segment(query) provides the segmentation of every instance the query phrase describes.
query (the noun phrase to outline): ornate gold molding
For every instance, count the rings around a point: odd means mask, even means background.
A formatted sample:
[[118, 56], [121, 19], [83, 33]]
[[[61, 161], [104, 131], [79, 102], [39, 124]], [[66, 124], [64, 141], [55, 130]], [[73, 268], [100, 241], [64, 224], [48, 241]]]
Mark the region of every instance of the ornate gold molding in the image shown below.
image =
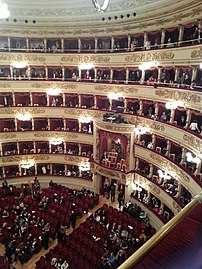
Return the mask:
[[0, 159], [2, 162], [3, 163], [19, 162], [24, 161], [30, 161], [28, 160], [32, 159], [36, 161], [47, 161], [51, 158], [49, 156], [45, 155], [31, 155], [27, 156], [13, 156], [3, 157]]
[[136, 183], [142, 186], [143, 187], [144, 187], [148, 190], [154, 193], [159, 196], [161, 193], [161, 189], [159, 187], [152, 183], [144, 177], [140, 176], [142, 175], [136, 174], [135, 175], [135, 183]]
[[106, 56], [94, 55], [68, 55], [70, 56], [65, 56], [61, 57], [61, 61], [77, 63], [84, 63], [82, 62], [89, 63], [87, 62], [96, 63], [108, 63], [110, 61], [110, 57]]
[[136, 124], [138, 125], [142, 125], [140, 126], [146, 127], [152, 130], [163, 132], [165, 131], [165, 126], [162, 124], [156, 121], [152, 120], [148, 120], [143, 118], [137, 117], [136, 120]]
[[77, 89], [78, 87], [79, 86], [73, 83], [67, 83], [69, 82], [64, 83], [60, 82], [56, 83], [55, 81], [55, 83], [43, 82], [36, 82], [32, 84], [31, 85], [32, 88], [36, 88], [39, 89], [37, 88], [43, 89], [54, 88], [69, 89]]
[[17, 135], [13, 133], [3, 133], [5, 134], [0, 134], [0, 139], [9, 139], [16, 138]]
[[181, 206], [180, 208], [179, 204], [177, 204], [174, 200], [172, 204], [173, 206], [173, 207], [177, 212], [178, 214], [181, 210]]
[[48, 131], [48, 133], [44, 132], [46, 133], [42, 132], [38, 132], [40, 133], [36, 133], [35, 132], [34, 137], [49, 138], [54, 137], [52, 136], [57, 136], [62, 138], [71, 139], [78, 139], [79, 135], [75, 133], [76, 134], [72, 133], [68, 133], [56, 132], [49, 133]]
[[197, 137], [193, 135], [189, 134], [184, 134], [183, 136], [183, 140], [192, 148], [199, 152], [201, 155], [202, 151], [202, 138], [200, 139]]
[[165, 170], [170, 172], [172, 176], [173, 172], [180, 180], [180, 181], [184, 181], [189, 183], [190, 182], [190, 178], [189, 177], [185, 172], [170, 161], [156, 154], [152, 153], [151, 152], [150, 156], [154, 161], [162, 166]]
[[190, 103], [199, 103], [201, 102], [201, 98], [197, 93], [193, 93], [186, 90], [186, 91], [179, 90], [163, 89], [159, 89], [155, 90], [155, 95], [169, 99], [177, 101], [182, 101]]
[[95, 123], [97, 128], [99, 129], [103, 129], [107, 130], [111, 132], [126, 133], [130, 133], [134, 131], [134, 126], [130, 124], [122, 124], [120, 127], [120, 124], [112, 123], [105, 123], [100, 121], [96, 121]]
[[198, 58], [202, 58], [202, 47], [199, 47], [201, 48], [192, 51], [191, 54], [191, 58], [195, 58], [193, 59]]
[[89, 110], [85, 111], [84, 109], [74, 108], [67, 108], [69, 109], [65, 109], [64, 112], [67, 116], [68, 114], [70, 115], [79, 116], [77, 117], [82, 116], [89, 116], [93, 118], [101, 118], [104, 113], [102, 112], [104, 111], [93, 110]]
[[4, 61], [25, 61], [32, 62], [37, 61], [44, 62], [46, 58], [41, 56], [36, 55], [22, 54], [13, 54], [9, 53], [11, 54], [5, 53], [7, 54], [0, 54], [0, 62], [1, 60]]
[[64, 160], [69, 163], [79, 163], [83, 162], [81, 163], [85, 162], [83, 163], [88, 163], [89, 159], [90, 158], [87, 158], [79, 156], [66, 155], [65, 157], [64, 155]]
[[11, 115], [9, 114], [24, 113], [30, 113], [31, 115], [36, 114], [41, 114], [45, 113], [45, 109], [43, 108], [34, 107], [34, 108], [19, 107], [13, 108], [6, 108], [2, 107], [4, 108], [0, 108], [0, 114], [7, 114]]
[[11, 86], [11, 84], [7, 82], [0, 82], [0, 88], [10, 88]]
[[104, 85], [96, 85], [95, 87], [95, 91], [101, 93], [107, 93], [111, 92], [127, 94], [133, 94], [138, 93], [138, 89], [136, 87], [132, 86], [120, 86], [116, 85], [118, 86]]
[[164, 52], [150, 52], [136, 53], [130, 56], [126, 56], [125, 59], [125, 61], [131, 63], [138, 62], [155, 61], [161, 61], [170, 60], [174, 58], [175, 56], [174, 52], [166, 51]]

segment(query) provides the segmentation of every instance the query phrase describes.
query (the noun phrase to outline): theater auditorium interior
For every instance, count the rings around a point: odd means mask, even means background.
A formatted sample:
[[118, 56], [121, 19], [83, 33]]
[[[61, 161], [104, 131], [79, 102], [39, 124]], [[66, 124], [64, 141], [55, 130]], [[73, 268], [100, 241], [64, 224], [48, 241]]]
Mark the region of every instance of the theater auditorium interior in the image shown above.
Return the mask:
[[0, 268], [7, 269], [202, 269], [202, 77], [202, 6], [199, 0], [44, 0], [0, 0]]

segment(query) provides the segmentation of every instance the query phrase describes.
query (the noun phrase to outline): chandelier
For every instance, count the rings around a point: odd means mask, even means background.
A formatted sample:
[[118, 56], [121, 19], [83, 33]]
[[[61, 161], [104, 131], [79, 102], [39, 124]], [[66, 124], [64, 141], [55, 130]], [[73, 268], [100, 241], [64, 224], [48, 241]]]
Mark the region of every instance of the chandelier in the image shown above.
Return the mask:
[[16, 68], [21, 69], [26, 67], [27, 66], [27, 62], [23, 61], [14, 61], [12, 64], [13, 67]]
[[109, 4], [109, 0], [104, 0], [103, 4], [102, 5], [98, 3], [98, 0], [92, 0], [92, 2], [97, 12], [100, 13], [104, 12], [107, 8]]
[[140, 68], [138, 69], [142, 71], [147, 70], [153, 67], [158, 67], [157, 63], [153, 61], [149, 62], [148, 62], [140, 64], [138, 68]]
[[63, 139], [61, 138], [51, 138], [50, 143], [50, 144], [55, 145], [59, 145], [63, 143]]
[[35, 161], [33, 160], [25, 160], [20, 163], [20, 167], [24, 169], [28, 169], [35, 165]]
[[164, 179], [165, 180], [170, 180], [171, 178], [171, 176], [167, 174], [169, 173], [165, 172], [161, 171], [163, 170], [158, 170], [159, 177]]
[[62, 92], [63, 91], [59, 88], [50, 88], [48, 89], [47, 90], [47, 94], [52, 96], [56, 96], [61, 94]]
[[17, 119], [21, 121], [30, 121], [32, 117], [30, 113], [18, 113], [16, 116]]
[[175, 101], [177, 102], [173, 101], [175, 102], [167, 102], [166, 105], [166, 109], [176, 109], [178, 107], [184, 107], [184, 104], [181, 102]]
[[148, 133], [150, 133], [150, 129], [146, 127], [141, 126], [137, 126], [135, 129], [135, 132], [138, 134], [142, 135]]
[[8, 5], [5, 3], [1, 3], [1, 0], [0, 1], [0, 19], [5, 19], [9, 17], [10, 15], [10, 11], [8, 9]]
[[88, 163], [82, 163], [84, 164], [80, 164], [79, 169], [81, 171], [89, 171], [90, 169], [90, 164]]
[[133, 191], [140, 191], [141, 193], [142, 189], [138, 184], [134, 183], [133, 184]]
[[197, 157], [193, 157], [192, 153], [190, 152], [188, 152], [186, 153], [187, 161], [190, 162], [198, 164], [201, 162], [200, 158], [196, 156]]
[[81, 116], [79, 119], [79, 123], [90, 123], [92, 120], [92, 118], [88, 116]]
[[107, 95], [108, 99], [113, 100], [118, 100], [119, 98], [123, 98], [123, 93], [117, 93], [113, 92], [115, 93], [110, 93]]
[[80, 63], [79, 65], [78, 63], [78, 68], [81, 70], [89, 70], [96, 67], [95, 66], [93, 63]]

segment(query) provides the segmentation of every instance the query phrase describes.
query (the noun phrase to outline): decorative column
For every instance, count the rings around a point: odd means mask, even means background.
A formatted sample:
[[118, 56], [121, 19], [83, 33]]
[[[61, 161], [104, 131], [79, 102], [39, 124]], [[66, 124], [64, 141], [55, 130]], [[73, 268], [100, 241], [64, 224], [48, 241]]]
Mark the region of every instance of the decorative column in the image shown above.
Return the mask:
[[112, 109], [112, 99], [110, 97], [109, 102], [109, 111], [113, 110]]
[[127, 154], [129, 156], [127, 156], [129, 159], [129, 168], [128, 166], [129, 171], [133, 169], [134, 169], [135, 158], [134, 155], [134, 150], [135, 136], [135, 132], [133, 131], [130, 135], [129, 137], [128, 135], [128, 146], [130, 146], [129, 151], [129, 155]]
[[82, 39], [78, 38], [78, 52], [82, 51], [81, 50], [81, 40]]
[[153, 147], [155, 150], [156, 146], [156, 135], [154, 134], [152, 134], [152, 141]]
[[168, 139], [167, 142], [166, 154], [164, 155], [169, 156], [171, 147], [171, 143]]
[[131, 35], [129, 33], [128, 38], [128, 49], [126, 50], [130, 51], [131, 45]]
[[47, 40], [48, 39], [44, 38], [44, 52], [48, 51], [47, 50]]
[[2, 143], [0, 143], [0, 156], [3, 156], [2, 145]]
[[10, 36], [8, 36], [8, 50], [10, 53], [11, 47]]
[[162, 29], [161, 32], [161, 48], [163, 48], [165, 43], [165, 33], [166, 33], [164, 29]]
[[95, 66], [94, 73], [94, 82], [97, 82], [97, 68]]
[[184, 163], [186, 159], [186, 155], [187, 151], [185, 148], [182, 148], [182, 155], [180, 164], [183, 164]]
[[82, 153], [81, 144], [79, 142], [79, 151], [78, 155], [80, 155], [80, 157]]
[[98, 44], [98, 39], [99, 38], [95, 37], [95, 52], [97, 52]]
[[10, 65], [10, 77], [12, 81], [13, 79], [13, 67], [14, 66]]
[[145, 78], [145, 70], [142, 70], [142, 74], [140, 82], [140, 84], [144, 84]]
[[16, 93], [12, 92], [12, 96], [13, 106], [16, 106], [15, 98], [15, 94]]
[[36, 162], [34, 166], [35, 171], [35, 175], [36, 177], [38, 173], [37, 168], [37, 164]]
[[201, 162], [196, 164], [196, 168], [195, 175], [200, 174], [202, 164], [201, 166]]
[[2, 174], [3, 178], [6, 178], [5, 167], [3, 165], [2, 170]]
[[143, 111], [143, 100], [141, 100], [139, 101], [140, 107], [139, 111], [140, 109], [140, 115], [142, 115]]
[[66, 142], [62, 143], [64, 144], [64, 154], [67, 154], [67, 146]]
[[148, 177], [151, 179], [153, 175], [153, 167], [154, 169], [153, 164], [149, 164], [149, 173]]
[[175, 112], [176, 110], [175, 109], [171, 109], [170, 122], [173, 123], [174, 121], [175, 116]]
[[51, 143], [49, 141], [49, 153], [51, 153]]
[[81, 96], [82, 95], [78, 94], [78, 106], [80, 109], [81, 105]]
[[67, 172], [68, 168], [67, 170], [67, 164], [65, 164], [65, 176], [67, 176]]
[[65, 132], [67, 127], [66, 126], [66, 121], [63, 117], [63, 122], [64, 130]]
[[114, 69], [110, 68], [110, 81], [108, 82], [112, 83], [113, 79], [113, 70]]
[[81, 81], [81, 69], [77, 70], [79, 71], [78, 77], [78, 81]]
[[177, 67], [175, 67], [175, 76], [174, 81], [177, 82], [179, 75], [179, 68]]
[[148, 37], [147, 32], [144, 32], [144, 46], [146, 49], [145, 45], [148, 40]]
[[184, 26], [180, 25], [179, 32], [178, 45], [179, 47], [181, 45], [183, 38], [184, 30]]
[[45, 68], [45, 79], [48, 80], [48, 69], [46, 65]]
[[159, 214], [162, 215], [163, 215], [164, 211], [164, 205], [162, 201], [161, 202]]
[[14, 122], [15, 120], [15, 131], [19, 131], [18, 130], [17, 118], [15, 118]]
[[94, 96], [94, 107], [96, 110], [97, 106], [97, 98], [95, 94]]
[[36, 141], [33, 141], [33, 144], [34, 154], [36, 154]]
[[48, 130], [50, 130], [50, 118], [46, 119], [48, 120]]
[[[22, 169], [21, 165], [17, 165], [19, 166], [19, 176], [22, 176]], [[26, 171], [26, 170], [25, 169], [25, 171]], [[26, 173], [25, 172], [25, 174], [26, 174]]]
[[31, 80], [31, 75], [30, 66], [27, 67], [28, 73], [28, 80]]
[[160, 67], [158, 67], [158, 76], [157, 81], [160, 81], [162, 70], [162, 68]]
[[61, 41], [61, 51], [63, 54], [64, 50], [64, 38], [62, 36]]
[[115, 51], [114, 50], [114, 37], [112, 35], [111, 40], [111, 52]]
[[49, 166], [50, 166], [50, 175], [52, 175], [53, 170], [52, 172], [53, 168], [51, 162]]
[[126, 84], [128, 84], [129, 76], [129, 70], [130, 69], [126, 68]]
[[34, 118], [31, 119], [32, 125], [32, 131], [34, 131]]
[[188, 110], [187, 113], [186, 123], [185, 128], [189, 128], [189, 126], [191, 122], [191, 117], [192, 115], [191, 110]]
[[196, 80], [197, 72], [197, 67], [193, 67], [192, 74], [191, 83]]
[[65, 78], [65, 68], [66, 67], [62, 66], [62, 79], [64, 82]]
[[31, 90], [29, 94], [30, 102], [30, 106], [33, 106], [33, 98]]
[[135, 159], [135, 169], [136, 171], [139, 167], [139, 158], [137, 156]]
[[26, 51], [29, 52], [29, 40], [27, 36], [26, 39]]
[[17, 153], [19, 156], [20, 152], [19, 141], [18, 143], [17, 141]]
[[124, 112], [128, 111], [127, 110], [127, 100], [128, 99], [124, 98]]
[[63, 103], [63, 107], [67, 106], [66, 105], [66, 102], [65, 95], [63, 92], [62, 97]]
[[81, 126], [82, 128], [81, 122], [79, 122], [79, 132], [81, 132]]

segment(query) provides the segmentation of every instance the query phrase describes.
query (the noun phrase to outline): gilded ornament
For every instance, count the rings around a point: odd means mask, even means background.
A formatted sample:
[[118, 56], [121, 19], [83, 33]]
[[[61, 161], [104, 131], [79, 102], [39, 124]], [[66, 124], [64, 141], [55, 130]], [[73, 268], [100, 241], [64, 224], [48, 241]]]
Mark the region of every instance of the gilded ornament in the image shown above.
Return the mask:
[[174, 59], [175, 55], [173, 52], [169, 51], [164, 51], [166, 52], [152, 52], [134, 53], [133, 55], [125, 57], [125, 61], [130, 63], [139, 62], [156, 61], [162, 61]]
[[138, 89], [136, 87], [132, 86], [120, 86], [116, 85], [118, 86], [104, 85], [96, 85], [95, 87], [95, 91], [104, 93], [114, 92], [115, 93], [132, 94], [138, 93]]
[[0, 134], [0, 139], [7, 139], [16, 138], [16, 134], [12, 133], [6, 133], [4, 134]]
[[200, 139], [197, 137], [193, 135], [189, 134], [184, 134], [183, 139], [189, 146], [197, 151], [198, 151], [199, 154], [201, 154], [202, 150], [202, 139]]
[[191, 54], [191, 58], [195, 58], [193, 59], [197, 58], [200, 58], [201, 60], [202, 56], [202, 47], [198, 48], [200, 49], [193, 50]]
[[10, 88], [11, 86], [11, 84], [7, 82], [0, 82], [0, 88]]
[[193, 103], [200, 103], [201, 101], [201, 96], [198, 96], [200, 95], [196, 93], [192, 93], [188, 91], [184, 90], [185, 91], [181, 90], [161, 89], [158, 89], [155, 91], [155, 95], [169, 99], [177, 101], [181, 101]]
[[91, 62], [92, 63], [108, 63], [110, 61], [110, 57], [106, 56], [94, 55], [73, 55], [75, 56], [70, 55], [68, 56], [61, 57], [61, 61], [77, 63], [83, 63], [83, 62], [87, 63]]
[[74, 83], [67, 83], [69, 82], [63, 83], [52, 83], [40, 82], [36, 82], [30, 85], [32, 86], [30, 87], [35, 88], [45, 89], [50, 88], [56, 88], [65, 89], [63, 90], [67, 89], [71, 89], [71, 90], [79, 88], [77, 87], [79, 86]]
[[0, 54], [0, 60], [5, 61], [29, 61], [27, 62], [39, 61], [43, 62], [45, 61], [45, 57], [43, 57], [35, 55], [31, 55], [15, 54]]

